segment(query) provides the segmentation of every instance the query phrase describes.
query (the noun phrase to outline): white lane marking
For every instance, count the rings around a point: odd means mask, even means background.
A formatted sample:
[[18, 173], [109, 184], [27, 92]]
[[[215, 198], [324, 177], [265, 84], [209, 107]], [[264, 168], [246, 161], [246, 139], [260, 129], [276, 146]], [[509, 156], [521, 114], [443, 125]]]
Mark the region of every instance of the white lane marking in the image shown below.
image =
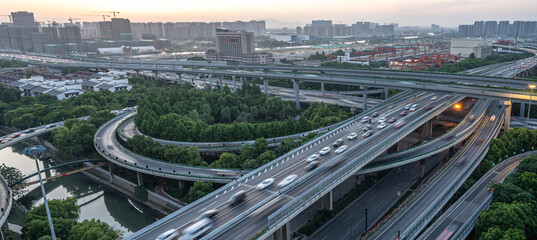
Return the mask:
[[218, 193], [215, 197], [216, 200], [219, 196], [219, 195]]
[[270, 170], [272, 170], [273, 169], [273, 165], [271, 165]]
[[227, 189], [226, 189], [223, 194], [225, 194], [227, 191]]
[[248, 181], [248, 179], [246, 179], [245, 182], [246, 184]]
[[230, 190], [231, 192], [234, 188], [234, 187], [233, 185], [232, 188]]
[[279, 164], [279, 162], [276, 162], [276, 168]]
[[268, 172], [267, 171], [267, 169], [265, 169], [264, 173]]
[[260, 176], [261, 172], [260, 173], [259, 171], [258, 176]]

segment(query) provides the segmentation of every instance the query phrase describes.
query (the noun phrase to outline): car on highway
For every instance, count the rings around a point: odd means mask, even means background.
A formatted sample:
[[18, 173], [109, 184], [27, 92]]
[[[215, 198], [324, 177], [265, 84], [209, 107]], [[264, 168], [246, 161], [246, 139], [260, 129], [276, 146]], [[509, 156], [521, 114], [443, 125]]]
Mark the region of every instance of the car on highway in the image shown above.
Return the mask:
[[427, 111], [432, 109], [434, 107], [432, 106], [428, 106], [425, 108]]
[[279, 183], [278, 184], [277, 186], [282, 188], [285, 187], [295, 180], [296, 180], [297, 176], [296, 174], [291, 174], [293, 175], [290, 175], [285, 178]]
[[437, 96], [433, 96], [431, 99], [431, 101], [435, 101], [439, 98]]
[[158, 236], [155, 240], [163, 240], [172, 239], [178, 235], [178, 231], [175, 229], [171, 229], [167, 231]]
[[369, 117], [367, 116], [366, 116], [362, 118], [361, 123], [367, 123], [369, 121]]
[[314, 169], [318, 166], [319, 162], [320, 161], [314, 161], [310, 163], [304, 168], [309, 171]]
[[318, 160], [319, 155], [317, 154], [313, 154], [311, 155], [307, 158], [304, 160], [309, 163], [316, 160], [317, 158]]
[[319, 154], [322, 156], [326, 155], [330, 152], [331, 148], [329, 147], [324, 147], [324, 148], [320, 150]]
[[409, 104], [405, 106], [404, 109], [405, 110], [409, 110], [411, 108], [411, 104]]
[[49, 125], [48, 125], [44, 128], [49, 129], [57, 126], [55, 124], [51, 124]]
[[341, 139], [337, 139], [333, 144], [333, 147], [338, 147], [342, 145], [344, 141], [344, 140], [340, 138]]
[[109, 149], [113, 149], [113, 145], [107, 145], [108, 150]]
[[358, 136], [356, 132], [351, 132], [353, 133], [350, 133], [347, 137], [348, 140], [352, 140], [356, 138]]
[[384, 117], [380, 118], [377, 122], [377, 123], [381, 124], [386, 122], [386, 118]]
[[363, 132], [368, 131], [372, 129], [371, 125], [367, 124], [369, 125], [364, 126], [362, 129], [362, 131], [365, 131]]
[[413, 112], [417, 110], [416, 108], [412, 107], [411, 107], [409, 111]]
[[206, 218], [195, 223], [191, 226], [182, 231], [182, 236], [178, 239], [183, 240], [192, 239], [196, 239], [200, 236], [204, 234], [210, 229], [213, 227], [213, 220]]
[[390, 118], [388, 122], [391, 123], [395, 123], [393, 122], [397, 121], [397, 118], [393, 117], [391, 118]]
[[348, 145], [343, 145], [341, 146], [335, 150], [335, 153], [339, 154], [343, 152], [348, 149]]
[[378, 116], [379, 115], [378, 112], [374, 112], [372, 115], [373, 118]]
[[405, 121], [400, 121], [396, 123], [392, 126], [396, 128], [397, 128], [405, 124]]
[[361, 136], [365, 138], [366, 138], [372, 135], [374, 133], [372, 132], [374, 131], [370, 130], [366, 132]]
[[390, 105], [386, 108], [391, 109], [392, 109], [396, 106], [393, 105]]
[[18, 137], [22, 135], [21, 133], [14, 133], [10, 135], [9, 134], [8, 138], [13, 139]]
[[216, 209], [210, 209], [212, 210], [208, 210], [203, 213], [197, 217], [197, 221], [199, 221], [206, 218], [214, 219], [216, 216], [218, 212], [218, 210]]
[[229, 205], [234, 206], [241, 202], [242, 201], [246, 198], [246, 191], [242, 190], [241, 190], [236, 193], [232, 195], [228, 201]]
[[379, 129], [383, 129], [388, 125], [386, 123], [382, 123], [378, 125], [377, 128]]
[[411, 108], [417, 108], [418, 106], [418, 104], [413, 104], [412, 103]]
[[403, 111], [399, 114], [402, 116], [404, 116], [408, 115], [408, 112], [407, 111]]
[[5, 138], [7, 139], [3, 139], [0, 143], [3, 144], [7, 143], [13, 139], [9, 138]]
[[475, 115], [473, 114], [468, 118], [470, 121], [474, 121], [475, 117]]
[[496, 116], [494, 115], [492, 115], [489, 120], [490, 122], [494, 122], [496, 118]]
[[31, 128], [28, 129], [22, 132], [25, 133], [31, 133], [35, 131], [37, 129]]
[[274, 178], [267, 178], [257, 185], [256, 189], [258, 190], [262, 190], [267, 188], [271, 186], [274, 182], [275, 181]]

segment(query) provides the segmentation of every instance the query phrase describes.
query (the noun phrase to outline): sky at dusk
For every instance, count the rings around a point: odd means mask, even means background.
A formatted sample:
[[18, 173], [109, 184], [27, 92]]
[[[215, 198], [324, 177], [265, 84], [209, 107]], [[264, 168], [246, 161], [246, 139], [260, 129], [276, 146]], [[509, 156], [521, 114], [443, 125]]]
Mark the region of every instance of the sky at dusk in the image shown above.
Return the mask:
[[[133, 22], [150, 21], [172, 22], [181, 21], [226, 21], [272, 19], [287, 22], [309, 23], [316, 19], [329, 19], [336, 23], [350, 24], [359, 21], [368, 21], [382, 23], [397, 23], [401, 26], [429, 26], [433, 23], [448, 27], [454, 27], [460, 24], [469, 24], [476, 20], [537, 20], [537, 0], [321, 0], [271, 0], [267, 1], [259, 0], [179, 0], [93, 0], [89, 1], [69, 0], [0, 0], [0, 15], [6, 15], [13, 11], [32, 11], [38, 21], [54, 20], [65, 23], [69, 17], [82, 19], [77, 21], [100, 21], [103, 17], [87, 15], [104, 14], [96, 12], [107, 11], [120, 11], [119, 17], [128, 18]], [[0, 22], [8, 22], [7, 17], [0, 16]], [[267, 27], [272, 27], [268, 22]]]

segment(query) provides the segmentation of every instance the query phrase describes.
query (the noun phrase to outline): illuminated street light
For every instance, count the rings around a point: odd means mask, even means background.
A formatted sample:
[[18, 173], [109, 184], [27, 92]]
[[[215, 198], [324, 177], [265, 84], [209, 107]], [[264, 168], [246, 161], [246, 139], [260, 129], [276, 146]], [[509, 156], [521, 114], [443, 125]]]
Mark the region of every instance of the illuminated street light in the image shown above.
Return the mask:
[[455, 104], [454, 107], [455, 109], [460, 110], [462, 107], [462, 105], [460, 104]]

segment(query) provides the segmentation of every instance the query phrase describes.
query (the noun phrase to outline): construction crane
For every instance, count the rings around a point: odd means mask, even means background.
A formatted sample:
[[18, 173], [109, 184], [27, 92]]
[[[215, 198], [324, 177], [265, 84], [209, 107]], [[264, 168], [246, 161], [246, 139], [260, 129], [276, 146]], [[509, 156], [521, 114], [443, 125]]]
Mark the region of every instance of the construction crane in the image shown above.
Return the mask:
[[12, 19], [11, 15], [0, 15], [1, 16], [9, 17], [10, 24], [11, 22], [12, 24]]
[[106, 17], [110, 18], [110, 15], [83, 15], [86, 16], [102, 16], [104, 22], [105, 20], [106, 22]]
[[114, 18], [116, 18], [116, 14], [120, 14], [120, 12], [114, 11], [104, 11], [102, 12], [93, 12], [96, 13], [111, 13], [112, 14]]
[[80, 20], [82, 18], [74, 18], [74, 19], [71, 17], [67, 20], [72, 24], [73, 24], [73, 20]]

